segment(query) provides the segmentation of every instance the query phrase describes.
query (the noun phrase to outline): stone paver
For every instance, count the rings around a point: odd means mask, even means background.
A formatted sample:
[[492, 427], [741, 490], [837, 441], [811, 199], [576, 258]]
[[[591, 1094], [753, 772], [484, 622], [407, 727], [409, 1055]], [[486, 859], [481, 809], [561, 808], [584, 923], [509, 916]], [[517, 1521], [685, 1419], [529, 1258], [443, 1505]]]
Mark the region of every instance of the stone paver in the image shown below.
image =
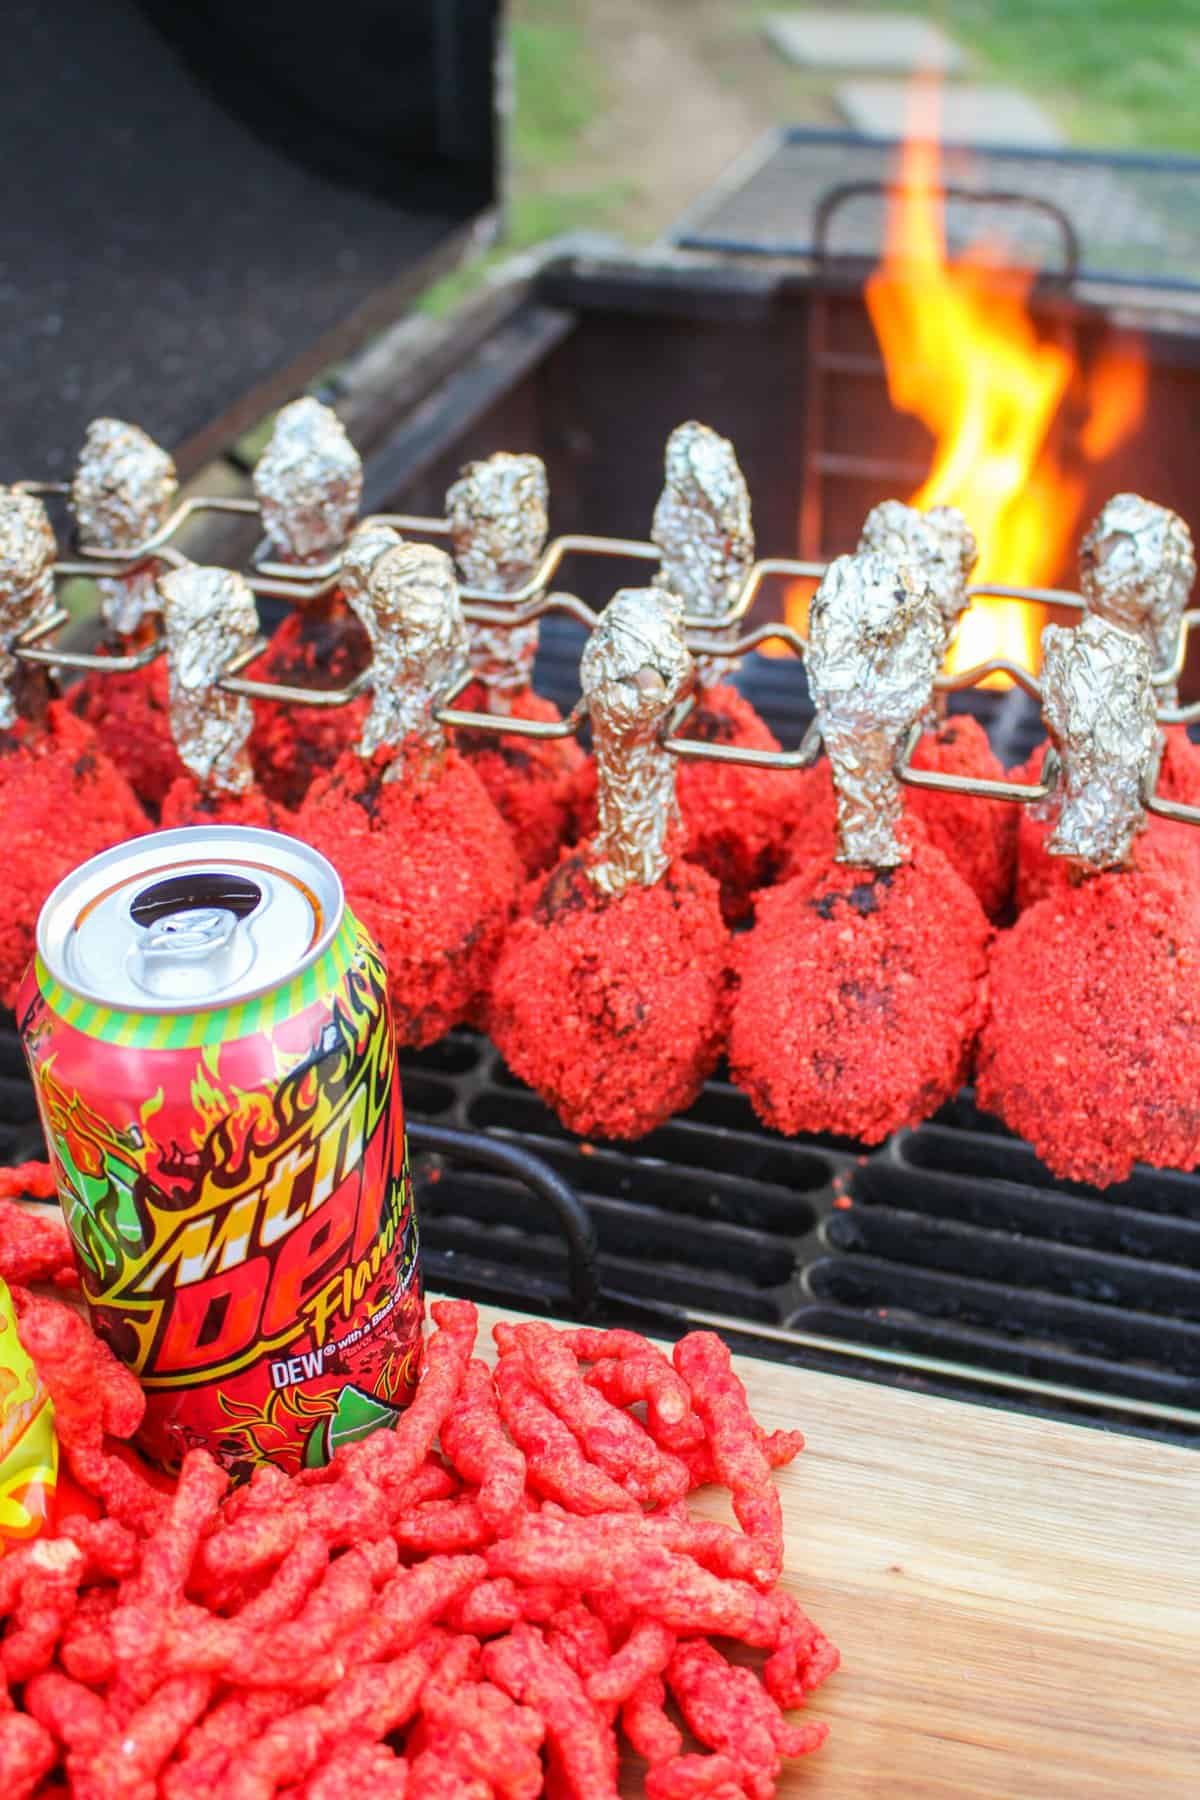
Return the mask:
[[[1066, 139], [1045, 113], [1028, 96], [1013, 88], [966, 85], [948, 85], [941, 90], [937, 122], [938, 135], [947, 142], [981, 146], [1014, 145], [1029, 148], [1059, 148]], [[901, 80], [851, 80], [837, 86], [836, 101], [852, 128], [867, 136], [892, 139], [904, 138], [910, 119], [911, 84]]]
[[769, 14], [763, 25], [768, 41], [785, 59], [807, 68], [872, 72], [930, 72], [953, 73], [962, 68], [963, 56], [960, 47], [933, 23], [907, 13], [852, 15], [821, 9]]

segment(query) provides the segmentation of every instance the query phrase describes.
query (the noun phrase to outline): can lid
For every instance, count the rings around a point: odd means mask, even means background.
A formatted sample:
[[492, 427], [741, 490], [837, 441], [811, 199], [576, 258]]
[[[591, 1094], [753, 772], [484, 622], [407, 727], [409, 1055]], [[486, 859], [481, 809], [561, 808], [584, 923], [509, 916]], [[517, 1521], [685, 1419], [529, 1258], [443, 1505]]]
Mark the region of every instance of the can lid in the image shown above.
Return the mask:
[[310, 846], [283, 834], [256, 828], [213, 825], [160, 831], [123, 843], [87, 861], [60, 882], [43, 905], [37, 925], [37, 950], [51, 977], [72, 993], [108, 1008], [166, 1014], [227, 1006], [262, 994], [311, 965], [331, 943], [345, 911], [341, 883], [331, 863]]

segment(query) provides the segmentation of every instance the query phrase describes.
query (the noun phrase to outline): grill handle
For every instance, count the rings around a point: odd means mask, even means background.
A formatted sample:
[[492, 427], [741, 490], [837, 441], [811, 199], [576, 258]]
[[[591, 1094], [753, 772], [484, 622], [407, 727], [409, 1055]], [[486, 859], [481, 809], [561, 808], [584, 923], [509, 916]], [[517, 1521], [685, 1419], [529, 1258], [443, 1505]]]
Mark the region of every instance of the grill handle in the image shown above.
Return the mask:
[[[1081, 263], [1081, 247], [1077, 230], [1066, 212], [1055, 202], [1042, 196], [1000, 189], [973, 189], [939, 182], [931, 190], [941, 201], [956, 200], [973, 204], [1014, 208], [1023, 207], [1042, 213], [1052, 221], [1062, 240], [1063, 266], [1059, 271], [1044, 271], [1053, 279], [1068, 287], [1076, 281]], [[838, 184], [826, 190], [816, 206], [813, 222], [813, 254], [815, 262], [826, 266], [834, 259], [828, 241], [833, 218], [844, 204], [862, 197], [894, 198], [904, 193], [904, 184], [896, 180], [865, 179]]]
[[460, 1163], [485, 1168], [516, 1179], [544, 1200], [553, 1211], [566, 1245], [569, 1289], [574, 1310], [579, 1319], [591, 1318], [597, 1310], [601, 1292], [597, 1268], [598, 1246], [594, 1224], [574, 1188], [543, 1160], [520, 1147], [463, 1130], [413, 1121], [407, 1125], [410, 1149], [418, 1152], [440, 1155]]

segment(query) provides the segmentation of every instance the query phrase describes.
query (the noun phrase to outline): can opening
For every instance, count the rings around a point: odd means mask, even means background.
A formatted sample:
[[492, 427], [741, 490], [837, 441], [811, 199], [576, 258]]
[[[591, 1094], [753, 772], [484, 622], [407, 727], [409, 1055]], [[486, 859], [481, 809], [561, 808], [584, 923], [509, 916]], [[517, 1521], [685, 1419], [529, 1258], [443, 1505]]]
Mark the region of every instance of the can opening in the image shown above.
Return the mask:
[[240, 919], [252, 913], [262, 900], [262, 890], [253, 881], [226, 871], [218, 872], [193, 871], [156, 881], [136, 895], [130, 906], [130, 913], [135, 923], [145, 928], [172, 914], [195, 909], [214, 908], [230, 912]]

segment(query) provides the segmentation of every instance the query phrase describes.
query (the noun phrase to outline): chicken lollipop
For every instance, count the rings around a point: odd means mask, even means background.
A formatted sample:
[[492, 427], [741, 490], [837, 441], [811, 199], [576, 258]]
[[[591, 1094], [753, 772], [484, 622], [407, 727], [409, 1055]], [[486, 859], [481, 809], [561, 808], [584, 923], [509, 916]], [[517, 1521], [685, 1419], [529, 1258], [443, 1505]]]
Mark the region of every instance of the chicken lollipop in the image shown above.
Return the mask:
[[[655, 510], [651, 536], [662, 554], [655, 585], [680, 601], [687, 618], [705, 620], [705, 636], [715, 644], [737, 632], [725, 623], [754, 561], [754, 543], [748, 491], [731, 444], [708, 427], [693, 421], [677, 427], [667, 442], [664, 486]], [[743, 765], [683, 762], [677, 777], [678, 802], [686, 830], [685, 855], [719, 880], [725, 917], [732, 922], [747, 916], [751, 891], [773, 878], [789, 835], [796, 790], [792, 776]], [[728, 678], [738, 666], [731, 658], [700, 654], [696, 659], [697, 703], [681, 728], [684, 736], [754, 749], [779, 750], [778, 741]], [[578, 784], [581, 831], [588, 832], [595, 822], [595, 771], [589, 763]]]
[[15, 639], [47, 620], [54, 608], [53, 568], [56, 542], [43, 506], [30, 495], [0, 487], [0, 818], [3, 828], [3, 881], [0, 885], [0, 1001], [11, 1006], [33, 948], [37, 915], [44, 900], [60, 879], [87, 857], [146, 830], [149, 823], [126, 780], [102, 751], [92, 726], [74, 716], [61, 701], [50, 699], [42, 670], [29, 671], [12, 653]]
[[1063, 765], [1054, 824], [1046, 849], [1069, 866], [1073, 879], [1059, 880], [997, 940], [991, 963], [990, 1012], [980, 1040], [977, 1082], [978, 1101], [1027, 1139], [1054, 1174], [1103, 1185], [1126, 1177], [1136, 1161], [1187, 1169], [1200, 1160], [1200, 1106], [1195, 1075], [1200, 1062], [1200, 924], [1193, 894], [1159, 858], [1133, 866], [1132, 850], [1144, 823], [1142, 794], [1158, 749], [1149, 654], [1144, 642], [1093, 613], [1077, 629], [1045, 628], [1042, 678], [1045, 720]]
[[358, 748], [344, 753], [329, 773], [316, 777], [297, 818], [296, 831], [329, 856], [342, 876], [349, 902], [385, 951], [397, 1034], [403, 1043], [422, 1046], [477, 1012], [517, 896], [521, 866], [510, 834], [470, 763], [451, 746], [434, 714], [441, 696], [466, 669], [468, 637], [449, 556], [433, 546], [398, 542], [386, 529], [363, 525], [347, 550], [347, 595], [368, 633], [372, 651], [373, 692]]
[[170, 723], [185, 773], [169, 788], [162, 807], [163, 827], [212, 822], [290, 830], [290, 816], [267, 797], [256, 784], [247, 744], [255, 721], [251, 701], [223, 690], [218, 681], [232, 657], [251, 648], [259, 633], [254, 596], [243, 576], [218, 568], [187, 565], [160, 577], [158, 585], [169, 672]]
[[[287, 405], [277, 416], [272, 436], [255, 469], [254, 484], [271, 549], [276, 558], [294, 565], [301, 576], [305, 565], [325, 561], [345, 542], [354, 524], [362, 491], [362, 462], [333, 411], [310, 397]], [[289, 809], [299, 806], [315, 773], [331, 768], [339, 755], [356, 741], [368, 704], [363, 699], [335, 709], [291, 708], [278, 702], [263, 702], [258, 709], [250, 751], [258, 778], [267, 795]], [[273, 634], [265, 653], [248, 671], [254, 679], [301, 687], [342, 688], [364, 670], [371, 656], [368, 638], [340, 586], [324, 597], [295, 607]]]
[[[1138, 637], [1146, 646], [1152, 672], [1167, 671], [1174, 661], [1182, 617], [1195, 579], [1196, 565], [1191, 535], [1184, 521], [1168, 509], [1133, 494], [1118, 494], [1106, 503], [1079, 546], [1081, 587], [1087, 611]], [[1047, 840], [1057, 804], [1054, 799], [1023, 810], [1019, 828], [1017, 898], [1022, 908], [1044, 896], [1051, 886], [1065, 879], [1067, 864], [1048, 854]], [[1132, 848], [1134, 863], [1161, 860], [1194, 884], [1200, 877], [1200, 844], [1190, 828], [1152, 817]], [[1200, 803], [1200, 752], [1180, 725], [1163, 731], [1158, 788], [1165, 796], [1191, 804]], [[1028, 778], [1040, 779], [1045, 745], [1036, 750], [1023, 772]], [[1159, 705], [1175, 702], [1175, 682], [1167, 679], [1155, 687]]]
[[832, 562], [811, 604], [808, 667], [819, 726], [836, 789], [838, 847], [757, 901], [755, 926], [738, 944], [739, 987], [728, 1044], [731, 1070], [763, 1121], [785, 1132], [832, 1132], [870, 1143], [933, 1112], [960, 1085], [984, 1010], [989, 924], [976, 896], [915, 819], [903, 816], [895, 760], [913, 721], [922, 715], [942, 652], [943, 625], [933, 593], [914, 571], [876, 554], [859, 554]]
[[[978, 556], [975, 541], [963, 515], [954, 507], [938, 506], [924, 512], [894, 500], [879, 503], [866, 518], [859, 542], [859, 552], [875, 552], [912, 569], [933, 594], [943, 625], [940, 665], [967, 604], [967, 580]], [[986, 912], [994, 918], [1004, 913], [1011, 895], [1018, 819], [1014, 806], [982, 803], [971, 797], [911, 788], [905, 794], [906, 811], [919, 819], [930, 842], [941, 850], [977, 895]], [[966, 714], [946, 715], [935, 702], [925, 709], [925, 727], [912, 757], [914, 768], [992, 780], [1003, 779], [1004, 772], [979, 721]], [[814, 854], [827, 854], [833, 840], [834, 800], [828, 770], [820, 766], [801, 780], [797, 822], [785, 865], [785, 874], [801, 873]]]
[[659, 742], [662, 727], [692, 675], [678, 603], [653, 590], [623, 590], [606, 607], [585, 649], [580, 670], [598, 770], [598, 827], [592, 840], [565, 854], [553, 873], [527, 890], [522, 915], [508, 935], [493, 981], [488, 1028], [511, 1068], [539, 1092], [572, 1131], [609, 1138], [638, 1138], [694, 1099], [720, 1052], [726, 1018], [729, 940], [721, 915], [717, 882], [682, 856], [684, 834], [675, 792], [675, 763]]
[[[179, 489], [173, 458], [136, 425], [101, 417], [89, 425], [71, 487], [71, 506], [81, 540], [90, 547], [116, 554], [134, 549], [153, 537], [166, 520]], [[103, 747], [126, 776], [144, 806], [156, 817], [171, 783], [184, 772], [170, 731], [167, 668], [161, 657], [139, 669], [89, 674], [68, 695], [72, 710], [94, 727]], [[116, 656], [140, 649], [154, 636], [153, 616], [158, 609], [154, 567], [149, 564], [127, 575], [103, 577], [97, 581], [104, 632], [98, 652]]]
[[[546, 475], [539, 457], [501, 452], [467, 467], [445, 496], [455, 561], [464, 583], [500, 594], [518, 590], [530, 579], [545, 545], [548, 527]], [[554, 862], [572, 821], [574, 778], [584, 759], [574, 738], [495, 737], [482, 732], [458, 732], [456, 739], [511, 831], [528, 873], [537, 873]], [[539, 631], [535, 623], [511, 629], [482, 624], [473, 628], [470, 661], [475, 679], [456, 704], [463, 709], [528, 720], [558, 721], [559, 708], [533, 691], [531, 681]]]

